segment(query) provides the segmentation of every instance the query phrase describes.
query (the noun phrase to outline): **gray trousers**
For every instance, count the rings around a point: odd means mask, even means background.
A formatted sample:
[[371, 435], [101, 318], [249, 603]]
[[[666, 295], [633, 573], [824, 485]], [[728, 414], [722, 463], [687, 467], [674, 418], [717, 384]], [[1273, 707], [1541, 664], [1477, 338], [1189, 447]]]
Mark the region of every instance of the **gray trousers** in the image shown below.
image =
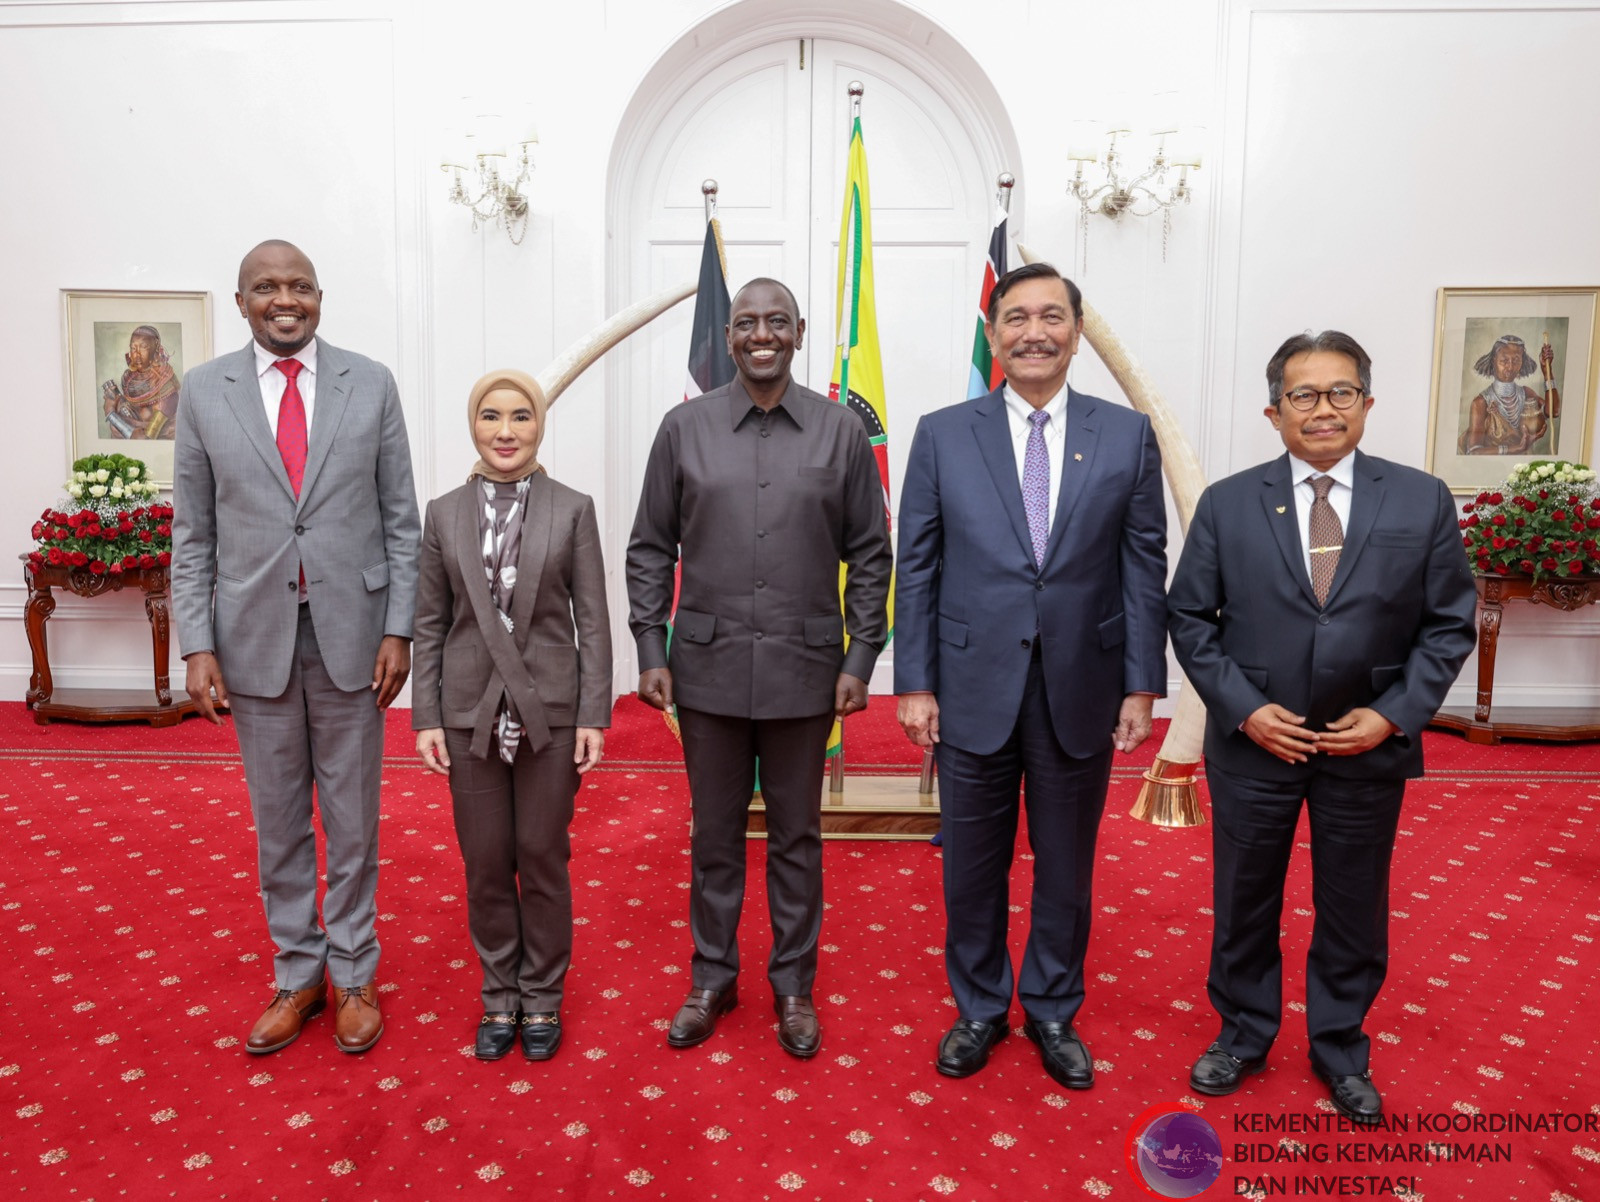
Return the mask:
[[726, 989], [736, 981], [739, 965], [737, 931], [745, 889], [747, 819], [759, 756], [763, 799], [767, 814], [767, 893], [773, 942], [767, 975], [776, 995], [809, 995], [814, 981], [822, 913], [821, 790], [826, 742], [834, 718], [831, 711], [810, 718], [757, 720], [709, 714], [680, 707], [678, 713], [692, 802], [690, 926], [695, 945], [691, 978], [695, 988]]
[[563, 983], [573, 950], [569, 831], [579, 779], [574, 761], [575, 727], [552, 727], [550, 744], [534, 755], [521, 740], [513, 764], [504, 763], [492, 741], [488, 757], [476, 757], [470, 750], [472, 731], [445, 729], [455, 826], [465, 866], [469, 931], [483, 967], [482, 1001], [486, 1011], [558, 1012], [563, 1001]]
[[[354, 988], [374, 981], [380, 953], [375, 931], [380, 793], [384, 719], [369, 688], [349, 693], [336, 688], [325, 670], [308, 606], [300, 606], [294, 661], [286, 691], [272, 698], [229, 693], [256, 828], [260, 888], [270, 934], [277, 948], [273, 966], [278, 989], [302, 990], [319, 983], [327, 973], [336, 987]], [[313, 784], [326, 842], [327, 888], [319, 924], [316, 900], [318, 877], [313, 812]]]

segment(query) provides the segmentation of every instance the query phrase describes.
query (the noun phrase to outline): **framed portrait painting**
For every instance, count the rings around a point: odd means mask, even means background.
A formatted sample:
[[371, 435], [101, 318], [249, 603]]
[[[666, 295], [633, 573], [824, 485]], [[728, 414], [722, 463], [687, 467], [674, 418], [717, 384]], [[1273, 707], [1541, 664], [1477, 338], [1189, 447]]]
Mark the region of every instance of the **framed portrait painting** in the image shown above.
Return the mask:
[[1545, 459], [1585, 462], [1594, 423], [1597, 384], [1600, 380], [1600, 288], [1443, 288], [1438, 291], [1427, 467], [1457, 493], [1477, 492], [1502, 482], [1512, 465]]
[[185, 370], [211, 358], [211, 304], [208, 292], [62, 290], [62, 304], [69, 461], [93, 453], [120, 453], [145, 461], [152, 480], [163, 487], [172, 485], [174, 440], [182, 414], [182, 381]]

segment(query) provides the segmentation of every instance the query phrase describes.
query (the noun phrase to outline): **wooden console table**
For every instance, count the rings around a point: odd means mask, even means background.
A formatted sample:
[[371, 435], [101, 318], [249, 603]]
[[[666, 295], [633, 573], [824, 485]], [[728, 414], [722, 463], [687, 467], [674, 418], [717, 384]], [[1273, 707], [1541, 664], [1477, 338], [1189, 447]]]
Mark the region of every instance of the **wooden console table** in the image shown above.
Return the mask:
[[[168, 607], [169, 569], [161, 566], [97, 575], [85, 567], [46, 566], [35, 569], [25, 564], [24, 575], [28, 590], [25, 625], [32, 656], [32, 673], [26, 699], [38, 723], [45, 724], [56, 718], [93, 722], [124, 721], [147, 721], [154, 727], [173, 725], [198, 708], [183, 690], [172, 691], [169, 678], [170, 622]], [[141, 589], [152, 631], [154, 690], [85, 688], [54, 690], [48, 654], [46, 622], [57, 606], [51, 590], [59, 587], [83, 598], [134, 588]]]
[[1576, 741], [1600, 738], [1600, 707], [1503, 707], [1491, 717], [1496, 657], [1504, 602], [1520, 599], [1570, 612], [1600, 601], [1600, 577], [1545, 578], [1536, 584], [1528, 577], [1477, 576], [1476, 580], [1478, 629], [1478, 668], [1476, 706], [1447, 706], [1437, 714], [1430, 725], [1464, 734], [1470, 743], [1493, 744], [1505, 737], [1550, 741]]

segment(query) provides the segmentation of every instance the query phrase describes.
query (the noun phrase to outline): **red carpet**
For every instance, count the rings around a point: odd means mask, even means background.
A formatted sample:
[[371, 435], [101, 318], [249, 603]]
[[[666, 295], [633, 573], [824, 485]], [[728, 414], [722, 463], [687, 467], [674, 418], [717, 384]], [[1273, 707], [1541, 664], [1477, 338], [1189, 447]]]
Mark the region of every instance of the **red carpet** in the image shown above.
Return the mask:
[[[342, 1056], [321, 1017], [294, 1046], [268, 1058], [246, 1057], [240, 1042], [271, 992], [270, 951], [255, 890], [254, 844], [233, 735], [191, 720], [174, 729], [33, 725], [19, 705], [0, 711], [0, 805], [10, 837], [0, 864], [0, 952], [9, 964], [0, 1059], [0, 1179], [11, 1196], [43, 1198], [591, 1198], [824, 1199], [1149, 1197], [1129, 1173], [1123, 1151], [1133, 1121], [1151, 1106], [1194, 1105], [1221, 1131], [1226, 1166], [1206, 1198], [1233, 1195], [1235, 1177], [1287, 1193], [1334, 1176], [1374, 1197], [1383, 1178], [1413, 1177], [1415, 1198], [1534, 1201], [1600, 1198], [1600, 1110], [1592, 979], [1600, 928], [1597, 752], [1592, 748], [1471, 747], [1453, 736], [1429, 736], [1432, 775], [1409, 792], [1395, 868], [1392, 974], [1372, 1016], [1375, 1078], [1409, 1134], [1238, 1132], [1235, 1126], [1326, 1116], [1330, 1106], [1306, 1067], [1303, 1023], [1291, 1013], [1267, 1071], [1228, 1100], [1188, 1097], [1187, 1068], [1216, 1030], [1204, 993], [1210, 873], [1208, 832], [1163, 832], [1126, 819], [1138, 778], [1119, 769], [1102, 835], [1089, 999], [1078, 1024], [1100, 1067], [1094, 1090], [1069, 1094], [1042, 1075], [1034, 1048], [1013, 1034], [981, 1075], [953, 1082], [932, 1071], [933, 1046], [949, 1021], [937, 850], [923, 843], [829, 843], [819, 1002], [825, 1042], [817, 1060], [797, 1063], [777, 1049], [765, 981], [764, 844], [753, 843], [741, 1003], [707, 1045], [670, 1051], [661, 1033], [688, 984], [686, 794], [674, 744], [657, 714], [620, 702], [607, 765], [587, 780], [573, 834], [578, 948], [568, 983], [567, 1041], [555, 1062], [481, 1064], [465, 1054], [477, 1016], [479, 973], [467, 936], [461, 874], [444, 783], [412, 766], [405, 713], [391, 719], [380, 897], [386, 1035], [369, 1055]], [[1458, 1146], [1468, 1154], [1432, 1162], [1240, 1164], [1239, 1142], [1283, 1156], [1368, 1155], [1390, 1144]], [[862, 719], [850, 764], [916, 766], [880, 698]], [[1289, 998], [1303, 999], [1301, 966], [1311, 918], [1303, 854], [1285, 920]], [[1420, 1132], [1419, 1122], [1571, 1115], [1580, 1129], [1482, 1134]], [[1013, 882], [1018, 924], [1024, 925], [1031, 860], [1020, 859]]]

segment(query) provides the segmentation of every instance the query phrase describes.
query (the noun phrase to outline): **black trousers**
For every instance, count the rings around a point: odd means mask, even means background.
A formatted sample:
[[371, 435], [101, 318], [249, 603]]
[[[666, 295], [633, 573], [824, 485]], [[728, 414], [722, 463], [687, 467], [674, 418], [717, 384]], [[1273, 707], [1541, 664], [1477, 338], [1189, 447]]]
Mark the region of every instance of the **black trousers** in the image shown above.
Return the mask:
[[1369, 1039], [1361, 1028], [1387, 971], [1390, 865], [1404, 790], [1404, 780], [1352, 780], [1317, 771], [1305, 782], [1277, 782], [1237, 776], [1207, 765], [1213, 812], [1215, 925], [1208, 983], [1209, 996], [1223, 1023], [1217, 1042], [1241, 1060], [1266, 1056], [1281, 1026], [1282, 956], [1279, 938], [1285, 880], [1302, 803], [1309, 811], [1315, 916], [1306, 967], [1307, 1023], [1311, 1057], [1327, 1074], [1358, 1074], [1368, 1069]]
[[1027, 1016], [1040, 1021], [1071, 1022], [1085, 998], [1084, 962], [1090, 930], [1095, 846], [1109, 780], [1113, 749], [1109, 729], [1104, 752], [1081, 760], [1066, 755], [1053, 733], [1041, 666], [1037, 658], [1031, 664], [1017, 723], [1006, 743], [991, 755], [977, 755], [944, 741], [937, 745], [943, 840], [947, 973], [960, 1016], [985, 1023], [1005, 1020], [1011, 1003], [1014, 973], [1007, 945], [1009, 882], [1021, 805], [1027, 804], [1029, 846], [1035, 856], [1030, 929], [1016, 992]]
[[691, 974], [694, 987], [723, 990], [735, 983], [739, 967], [737, 932], [745, 888], [747, 819], [759, 756], [762, 794], [767, 816], [767, 892], [773, 944], [767, 972], [775, 995], [808, 995], [815, 977], [822, 908], [821, 790], [827, 737], [833, 721], [832, 711], [804, 718], [759, 720], [711, 714], [679, 707], [678, 714], [692, 801], [690, 926], [695, 945]]

